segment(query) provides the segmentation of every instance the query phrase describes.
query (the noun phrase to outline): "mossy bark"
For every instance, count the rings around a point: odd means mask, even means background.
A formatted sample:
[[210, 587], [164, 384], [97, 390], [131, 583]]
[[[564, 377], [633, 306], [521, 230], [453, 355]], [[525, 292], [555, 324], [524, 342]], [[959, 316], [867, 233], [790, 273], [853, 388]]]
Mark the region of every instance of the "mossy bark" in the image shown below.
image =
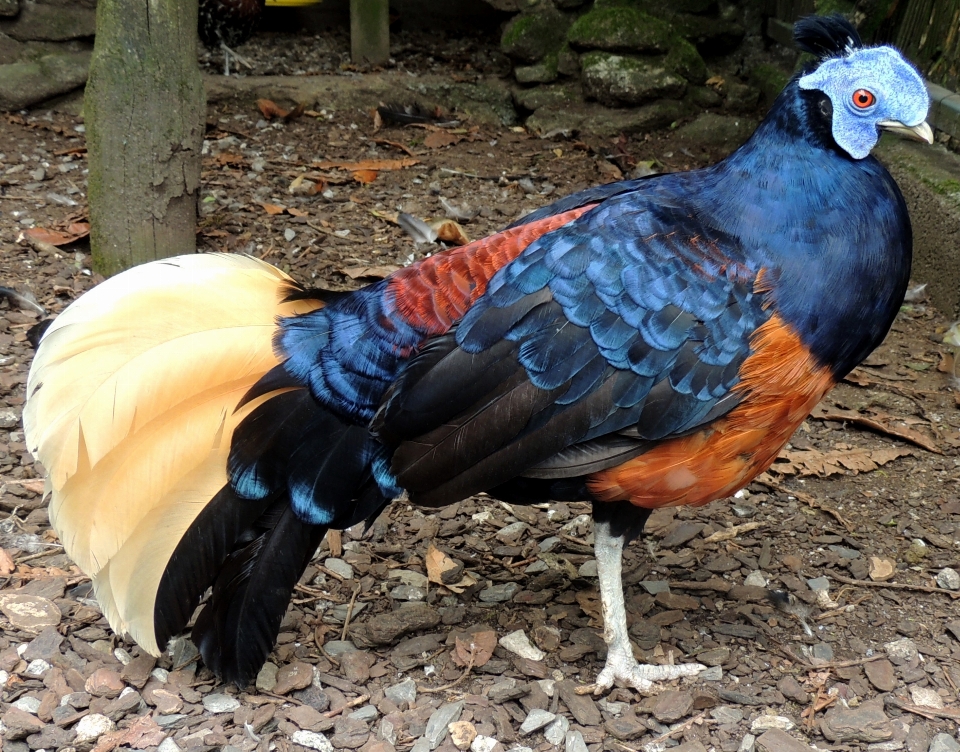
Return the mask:
[[389, 60], [389, 15], [388, 0], [350, 0], [351, 42], [351, 57], [354, 64], [367, 63], [374, 65], [382, 65]]
[[97, 9], [97, 33], [84, 104], [89, 160], [89, 193], [92, 253], [95, 268], [106, 276], [147, 261], [196, 251], [196, 223], [205, 104], [205, 96], [197, 60], [197, 0], [100, 0]]

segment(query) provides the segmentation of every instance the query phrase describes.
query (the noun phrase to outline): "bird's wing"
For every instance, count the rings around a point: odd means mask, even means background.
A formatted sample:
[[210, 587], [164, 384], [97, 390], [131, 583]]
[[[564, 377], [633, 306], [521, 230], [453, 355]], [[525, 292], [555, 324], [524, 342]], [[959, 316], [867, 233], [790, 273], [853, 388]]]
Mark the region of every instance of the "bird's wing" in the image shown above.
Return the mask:
[[706, 226], [681, 207], [639, 202], [635, 196], [611, 199], [530, 245], [521, 256], [498, 273], [455, 330], [430, 341], [394, 383], [372, 425], [384, 441], [396, 446], [391, 468], [416, 502], [430, 504], [460, 498], [518, 477], [570, 477], [618, 465], [664, 439], [682, 435], [729, 412], [743, 396], [735, 390], [741, 365], [751, 353], [751, 337], [773, 315], [763, 294], [763, 270], [752, 267], [733, 238]]

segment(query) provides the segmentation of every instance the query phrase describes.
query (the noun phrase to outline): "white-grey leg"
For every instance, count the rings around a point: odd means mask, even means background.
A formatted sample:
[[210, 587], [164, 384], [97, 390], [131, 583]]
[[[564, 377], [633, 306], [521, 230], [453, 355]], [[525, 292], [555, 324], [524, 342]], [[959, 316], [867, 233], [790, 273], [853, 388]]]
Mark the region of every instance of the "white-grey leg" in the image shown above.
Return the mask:
[[649, 692], [654, 682], [671, 680], [685, 676], [694, 676], [707, 668], [701, 664], [657, 665], [641, 665], [635, 659], [629, 639], [621, 575], [624, 540], [621, 536], [612, 536], [609, 521], [594, 521], [595, 553], [597, 561], [604, 622], [604, 637], [608, 650], [605, 666], [597, 678], [595, 693], [599, 694], [611, 688], [616, 681], [643, 692]]

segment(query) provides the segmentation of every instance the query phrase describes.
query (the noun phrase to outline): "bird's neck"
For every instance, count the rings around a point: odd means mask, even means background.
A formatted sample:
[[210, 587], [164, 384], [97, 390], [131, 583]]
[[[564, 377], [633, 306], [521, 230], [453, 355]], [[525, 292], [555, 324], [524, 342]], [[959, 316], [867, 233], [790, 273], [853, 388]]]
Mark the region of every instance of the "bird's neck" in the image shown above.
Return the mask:
[[729, 158], [706, 171], [705, 190], [701, 193], [702, 206], [719, 228], [738, 237], [749, 258], [774, 272], [777, 282], [772, 293], [778, 312], [798, 333], [820, 362], [841, 378], [876, 346], [887, 332], [901, 304], [909, 275], [912, 242], [909, 219], [900, 191], [883, 166], [872, 157], [855, 161], [839, 149], [831, 138], [829, 124], [813, 111], [812, 93], [800, 92], [795, 80], [789, 84], [749, 141]]

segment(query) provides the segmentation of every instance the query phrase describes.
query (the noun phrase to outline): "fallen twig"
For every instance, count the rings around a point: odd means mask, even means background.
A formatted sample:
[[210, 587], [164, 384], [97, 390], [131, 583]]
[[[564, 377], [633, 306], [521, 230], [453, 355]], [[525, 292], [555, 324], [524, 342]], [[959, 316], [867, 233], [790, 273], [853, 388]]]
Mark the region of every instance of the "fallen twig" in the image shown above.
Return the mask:
[[357, 597], [360, 593], [361, 587], [360, 583], [358, 582], [353, 590], [351, 598], [348, 604], [340, 639], [342, 640], [346, 640], [347, 632], [350, 622]]
[[329, 711], [323, 714], [325, 717], [332, 718], [339, 714], [345, 710], [362, 704], [370, 699], [370, 694], [365, 694], [359, 696], [348, 702], [342, 707], [335, 710]]
[[936, 587], [886, 582], [877, 582], [866, 580], [859, 580], [846, 577], [831, 570], [827, 575], [843, 583], [857, 586], [890, 589], [898, 589], [919, 592], [934, 593], [946, 595], [954, 599], [960, 598], [960, 593], [955, 592]]
[[891, 693], [884, 696], [884, 703], [895, 708], [921, 716], [930, 719], [942, 718], [960, 722], [960, 708], [935, 708], [931, 706], [918, 706], [904, 701], [898, 698]]

